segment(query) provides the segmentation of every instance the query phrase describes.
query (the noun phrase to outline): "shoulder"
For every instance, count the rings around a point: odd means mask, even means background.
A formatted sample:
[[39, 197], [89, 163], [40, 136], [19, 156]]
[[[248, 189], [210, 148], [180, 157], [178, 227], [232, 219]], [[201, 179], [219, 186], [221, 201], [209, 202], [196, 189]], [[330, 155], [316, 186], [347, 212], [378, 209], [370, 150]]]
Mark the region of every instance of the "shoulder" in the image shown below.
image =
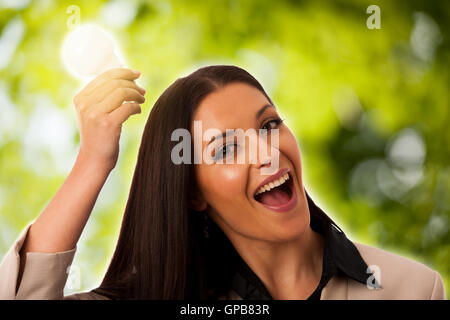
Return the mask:
[[434, 275], [434, 271], [427, 266], [421, 263], [408, 258], [382, 249], [357, 242], [353, 242], [364, 260], [370, 267], [371, 264], [374, 268], [379, 267], [381, 272], [383, 272], [387, 275], [391, 274], [397, 276], [407, 273], [410, 276], [417, 276], [425, 280], [433, 279]]
[[368, 265], [374, 276], [381, 286], [378, 290], [374, 289], [370, 289], [365, 285], [358, 286], [356, 283], [351, 283], [349, 290], [350, 295], [351, 288], [362, 297], [388, 299], [445, 299], [443, 283], [442, 278], [439, 273], [435, 271], [423, 264], [406, 257], [378, 248], [357, 242], [353, 242], [363, 259]]

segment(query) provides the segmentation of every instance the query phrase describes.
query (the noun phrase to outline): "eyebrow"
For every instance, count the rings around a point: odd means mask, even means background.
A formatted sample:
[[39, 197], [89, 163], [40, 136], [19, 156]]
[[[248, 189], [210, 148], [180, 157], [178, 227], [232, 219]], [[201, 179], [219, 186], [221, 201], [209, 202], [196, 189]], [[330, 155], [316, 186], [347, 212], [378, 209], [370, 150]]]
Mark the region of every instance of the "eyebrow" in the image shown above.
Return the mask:
[[[267, 108], [271, 107], [275, 107], [271, 104], [266, 104], [260, 108], [256, 113], [255, 116], [256, 120], [258, 120]], [[234, 130], [232, 131], [227, 133], [227, 131], [223, 132], [222, 133], [222, 134], [212, 137], [210, 141], [209, 140], [208, 145], [214, 141], [215, 139], [227, 137], [226, 136], [229, 134], [234, 132]]]
[[266, 109], [270, 107], [275, 107], [271, 104], [265, 104], [256, 114], [256, 119], [258, 120], [262, 114], [263, 114]]

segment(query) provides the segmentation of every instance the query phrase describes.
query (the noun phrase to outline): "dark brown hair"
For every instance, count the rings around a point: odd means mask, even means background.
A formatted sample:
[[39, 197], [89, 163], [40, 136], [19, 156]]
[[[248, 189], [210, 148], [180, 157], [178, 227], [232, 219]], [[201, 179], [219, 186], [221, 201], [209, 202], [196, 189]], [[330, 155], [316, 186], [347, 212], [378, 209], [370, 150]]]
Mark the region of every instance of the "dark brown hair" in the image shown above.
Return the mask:
[[[227, 291], [238, 255], [228, 239], [213, 221], [205, 222], [204, 215], [189, 208], [189, 199], [196, 187], [193, 165], [185, 164], [175, 165], [171, 159], [171, 151], [176, 142], [171, 141], [171, 133], [180, 127], [190, 131], [193, 113], [201, 101], [209, 94], [230, 83], [241, 82], [251, 85], [259, 90], [272, 102], [259, 82], [246, 71], [236, 66], [217, 65], [202, 68], [185, 77], [178, 79], [164, 91], [153, 106], [144, 130], [128, 199], [116, 248], [107, 272], [100, 286], [92, 291], [114, 299], [215, 299], [221, 294]], [[333, 222], [326, 214], [319, 210], [316, 214], [322, 219]], [[209, 230], [210, 238], [204, 238], [202, 230], [207, 223]]]

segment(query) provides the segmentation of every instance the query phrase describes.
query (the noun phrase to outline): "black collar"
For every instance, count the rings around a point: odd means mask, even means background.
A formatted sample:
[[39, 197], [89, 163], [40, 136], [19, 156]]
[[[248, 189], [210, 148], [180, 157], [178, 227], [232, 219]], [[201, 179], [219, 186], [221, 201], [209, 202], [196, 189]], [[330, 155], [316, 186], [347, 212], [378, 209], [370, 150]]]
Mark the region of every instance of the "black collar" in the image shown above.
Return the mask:
[[[321, 234], [325, 240], [322, 276], [319, 284], [315, 291], [308, 299], [320, 299], [320, 295], [323, 288], [336, 273], [341, 273], [365, 285], [370, 274], [367, 273], [368, 267], [355, 246], [346, 236], [344, 232], [332, 222], [324, 212], [307, 196], [310, 214], [310, 225], [313, 230]], [[245, 300], [267, 300], [272, 298], [268, 291], [262, 282], [244, 261], [240, 256], [237, 270], [232, 279], [232, 289], [241, 297]]]

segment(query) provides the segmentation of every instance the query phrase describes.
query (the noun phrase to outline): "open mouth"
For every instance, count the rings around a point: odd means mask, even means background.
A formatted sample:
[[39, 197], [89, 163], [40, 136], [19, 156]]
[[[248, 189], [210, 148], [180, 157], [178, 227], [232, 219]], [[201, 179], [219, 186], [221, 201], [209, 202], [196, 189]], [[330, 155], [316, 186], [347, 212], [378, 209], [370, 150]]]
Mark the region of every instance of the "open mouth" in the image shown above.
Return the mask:
[[297, 199], [296, 193], [294, 188], [293, 179], [289, 172], [289, 169], [286, 169], [275, 176], [280, 176], [263, 185], [259, 187], [255, 193], [254, 197], [256, 201], [260, 203], [264, 206], [274, 211], [281, 212], [287, 211], [291, 209], [296, 205]]

